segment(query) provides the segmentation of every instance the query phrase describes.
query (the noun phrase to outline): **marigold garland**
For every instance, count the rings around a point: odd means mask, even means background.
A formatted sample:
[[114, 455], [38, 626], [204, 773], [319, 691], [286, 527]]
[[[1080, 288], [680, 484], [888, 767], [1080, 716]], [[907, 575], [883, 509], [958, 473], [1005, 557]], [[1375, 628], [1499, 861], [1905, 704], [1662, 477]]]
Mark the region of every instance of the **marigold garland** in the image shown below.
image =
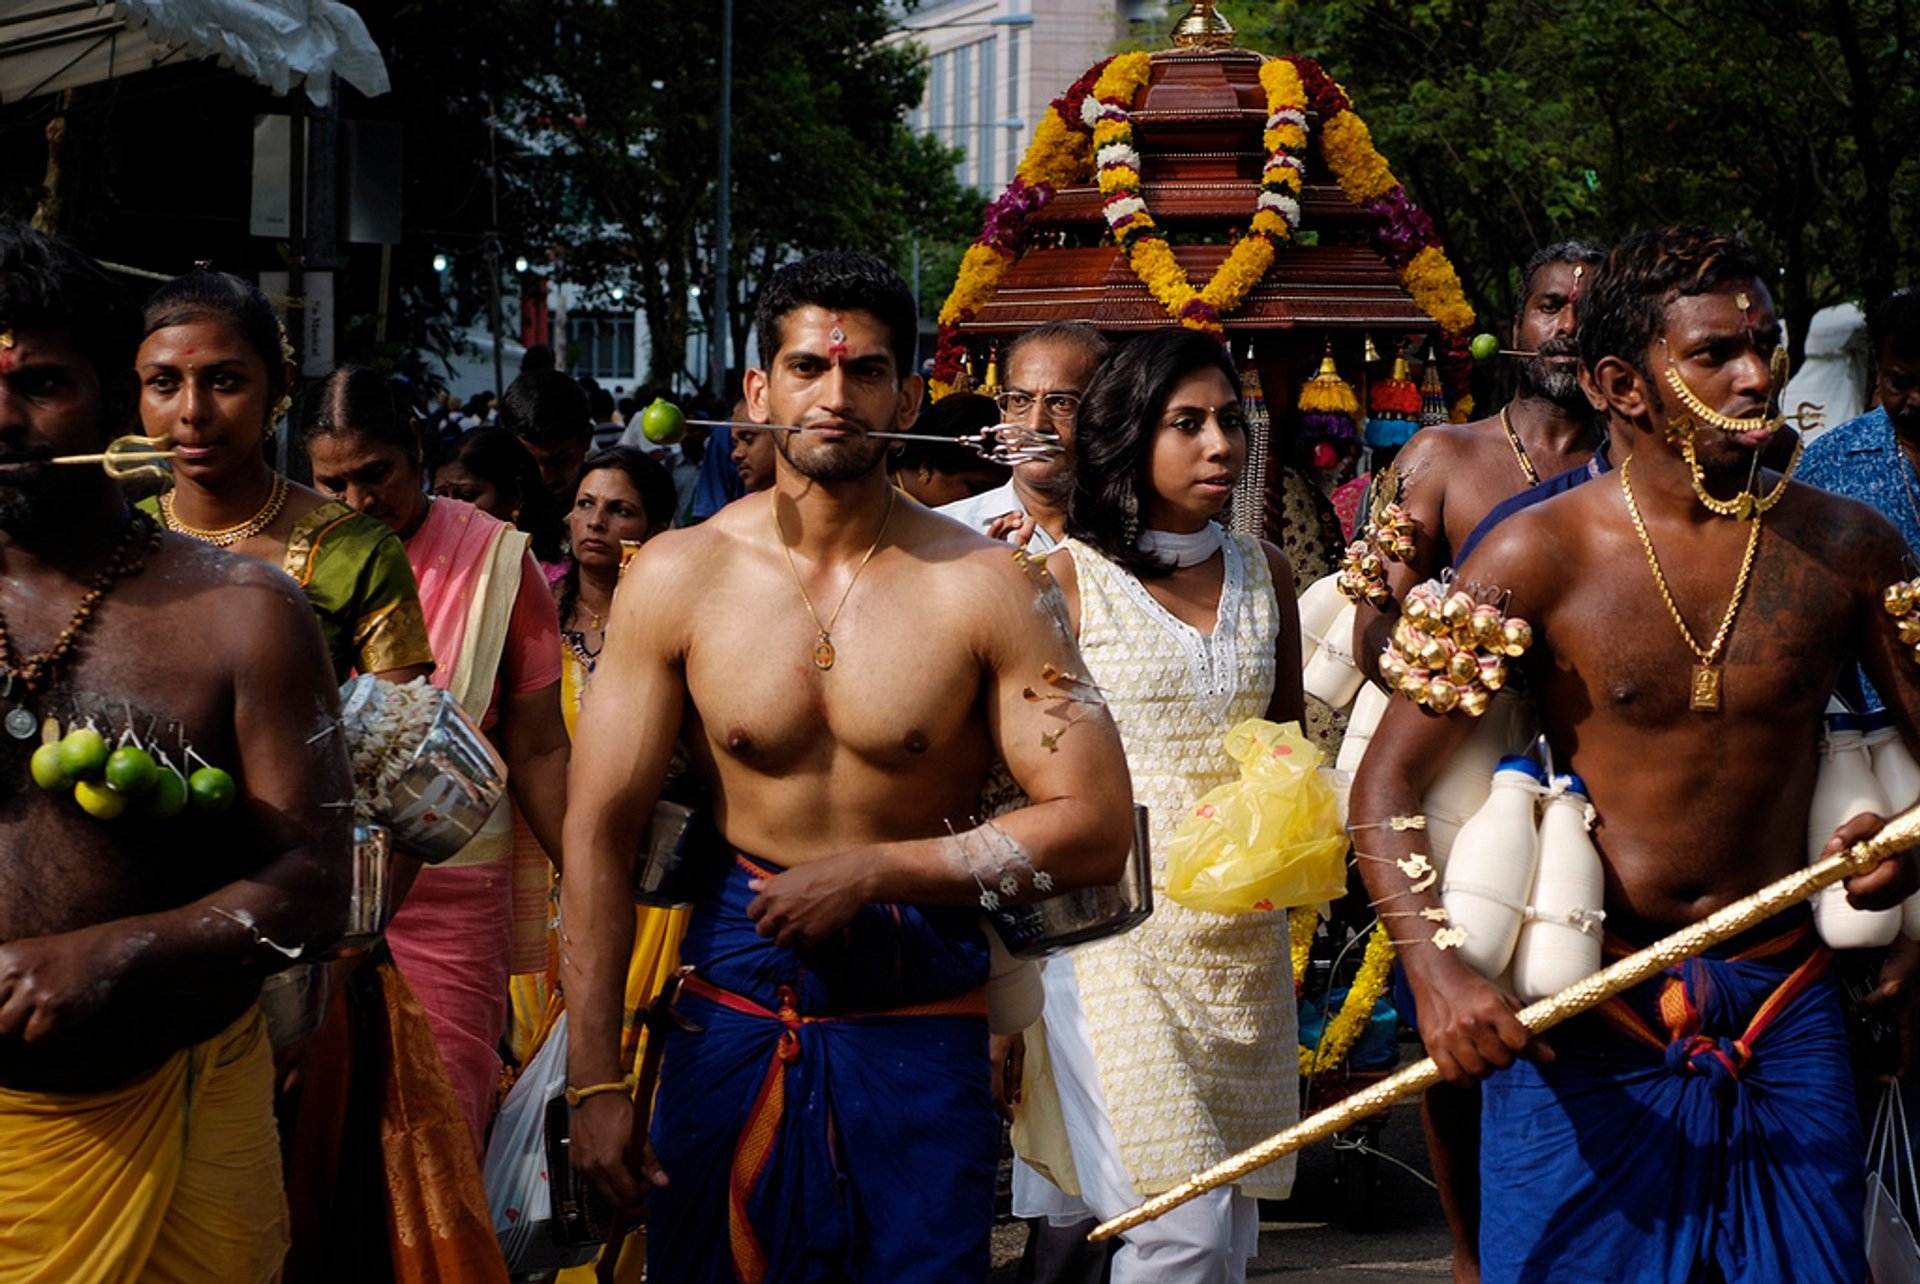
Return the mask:
[[1471, 417], [1469, 334], [1476, 319], [1429, 217], [1416, 206], [1377, 148], [1343, 87], [1310, 58], [1291, 56], [1268, 59], [1259, 71], [1271, 113], [1262, 139], [1269, 156], [1249, 234], [1239, 238], [1208, 285], [1195, 292], [1164, 237], [1158, 234], [1139, 194], [1140, 168], [1125, 110], [1151, 73], [1150, 55], [1135, 53], [1099, 62], [1050, 105], [1011, 184], [987, 209], [983, 230], [965, 256], [954, 288], [943, 308], [931, 389], [936, 399], [954, 390], [966, 353], [957, 328], [995, 296], [1005, 272], [1024, 246], [1027, 219], [1047, 204], [1058, 189], [1099, 178], [1109, 224], [1139, 279], [1182, 325], [1221, 333], [1220, 318], [1232, 312], [1272, 266], [1275, 250], [1299, 225], [1298, 202], [1306, 144], [1305, 107], [1319, 115], [1320, 152], [1348, 200], [1376, 216], [1371, 240], [1416, 303], [1440, 327], [1439, 363], [1455, 423]]
[[1312, 905], [1295, 907], [1289, 911], [1290, 956], [1296, 1000], [1303, 996], [1305, 975], [1313, 938], [1318, 921], [1318, 909]]
[[1221, 317], [1234, 311], [1271, 267], [1278, 246], [1290, 239], [1301, 218], [1298, 197], [1304, 173], [1306, 92], [1296, 69], [1279, 59], [1263, 64], [1260, 78], [1267, 93], [1268, 117], [1263, 138], [1268, 149], [1256, 209], [1247, 233], [1235, 239], [1227, 256], [1203, 288], [1195, 289], [1148, 209], [1141, 188], [1141, 159], [1134, 147], [1130, 111], [1134, 99], [1151, 74], [1151, 57], [1143, 52], [1115, 57], [1097, 82], [1083, 109], [1091, 129], [1103, 210], [1116, 244], [1127, 254], [1130, 266], [1155, 299], [1183, 326], [1222, 335]]
[[[1311, 1048], [1302, 1045], [1299, 1050], [1299, 1074], [1307, 1078], [1340, 1066], [1364, 1030], [1388, 984], [1394, 953], [1384, 922], [1377, 922], [1368, 940], [1363, 959], [1339, 1011], [1326, 1020], [1317, 1047]], [[1290, 919], [1296, 989], [1303, 983], [1307, 952], [1299, 948], [1298, 918]], [[1310, 917], [1316, 913], [1311, 906], [1304, 911]], [[1312, 918], [1306, 940], [1310, 946]]]
[[939, 335], [929, 389], [935, 401], [954, 391], [966, 354], [957, 328], [995, 296], [1006, 271], [1024, 246], [1027, 220], [1048, 203], [1059, 188], [1088, 182], [1093, 170], [1088, 128], [1082, 124], [1082, 105], [1112, 58], [1094, 65], [1049, 106], [1007, 190], [986, 208], [982, 231], [963, 256], [954, 287], [939, 314]]

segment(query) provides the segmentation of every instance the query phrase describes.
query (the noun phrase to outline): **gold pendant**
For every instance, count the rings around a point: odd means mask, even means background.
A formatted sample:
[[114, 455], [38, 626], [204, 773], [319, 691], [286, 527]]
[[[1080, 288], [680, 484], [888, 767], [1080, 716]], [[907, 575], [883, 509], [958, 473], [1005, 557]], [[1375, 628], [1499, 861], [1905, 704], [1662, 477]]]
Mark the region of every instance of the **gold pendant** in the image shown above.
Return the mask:
[[1717, 712], [1721, 706], [1721, 672], [1717, 667], [1704, 663], [1695, 665], [1691, 672], [1691, 687], [1690, 708], [1697, 712]]
[[818, 636], [813, 651], [812, 657], [815, 667], [822, 671], [831, 670], [835, 661], [835, 650], [827, 633], [821, 632]]

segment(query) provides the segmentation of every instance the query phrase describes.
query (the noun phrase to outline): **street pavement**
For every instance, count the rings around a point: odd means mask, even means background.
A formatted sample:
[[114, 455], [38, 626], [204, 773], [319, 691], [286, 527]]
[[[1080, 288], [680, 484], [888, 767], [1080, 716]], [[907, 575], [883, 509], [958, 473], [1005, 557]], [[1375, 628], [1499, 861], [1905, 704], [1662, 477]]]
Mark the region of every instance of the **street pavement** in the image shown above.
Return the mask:
[[[1331, 1143], [1321, 1143], [1302, 1154], [1291, 1200], [1263, 1205], [1259, 1253], [1249, 1267], [1248, 1280], [1305, 1284], [1404, 1284], [1408, 1281], [1449, 1279], [1449, 1240], [1437, 1197], [1425, 1180], [1430, 1172], [1420, 1131], [1417, 1103], [1405, 1103], [1393, 1109], [1371, 1144], [1385, 1157], [1336, 1150]], [[995, 1269], [988, 1284], [1015, 1284], [1015, 1266], [1027, 1235], [1023, 1224], [1005, 1217], [995, 1235]]]

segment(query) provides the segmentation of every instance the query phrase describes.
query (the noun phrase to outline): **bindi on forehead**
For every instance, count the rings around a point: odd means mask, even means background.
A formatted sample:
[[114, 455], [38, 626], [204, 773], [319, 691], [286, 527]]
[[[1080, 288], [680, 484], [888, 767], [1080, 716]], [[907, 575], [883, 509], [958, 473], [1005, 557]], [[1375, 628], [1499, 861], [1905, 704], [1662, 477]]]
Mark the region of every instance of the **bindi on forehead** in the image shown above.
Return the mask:
[[832, 313], [828, 316], [830, 321], [828, 354], [830, 359], [838, 364], [848, 356], [847, 336], [844, 326], [844, 319], [839, 313]]

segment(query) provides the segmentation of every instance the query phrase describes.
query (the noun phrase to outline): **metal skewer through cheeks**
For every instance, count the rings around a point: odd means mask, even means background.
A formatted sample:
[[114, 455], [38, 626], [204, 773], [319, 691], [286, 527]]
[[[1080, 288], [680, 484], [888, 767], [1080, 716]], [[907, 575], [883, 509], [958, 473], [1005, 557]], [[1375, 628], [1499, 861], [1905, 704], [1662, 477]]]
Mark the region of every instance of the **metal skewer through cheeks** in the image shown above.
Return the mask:
[[153, 437], [130, 435], [112, 439], [104, 452], [56, 457], [47, 462], [56, 465], [98, 465], [114, 480], [167, 476], [167, 471], [162, 462], [174, 458], [174, 451], [162, 448], [170, 441], [165, 436]]
[[[990, 462], [1009, 466], [1056, 459], [1065, 453], [1065, 445], [1057, 432], [1047, 428], [1034, 428], [1018, 424], [1002, 423], [974, 433], [951, 437], [926, 434], [868, 431], [864, 434], [874, 438], [963, 447], [974, 451]], [[689, 419], [685, 422], [692, 426], [785, 432], [805, 431], [803, 426], [739, 421], [715, 421]]]
[[[1920, 805], [1889, 819], [1876, 835], [1792, 873], [1689, 926], [1520, 1011], [1516, 1018], [1536, 1034], [1601, 1004], [1608, 999], [1814, 895], [1823, 888], [1867, 872], [1895, 854], [1920, 844]], [[1211, 1189], [1237, 1181], [1249, 1173], [1383, 1110], [1395, 1101], [1433, 1085], [1442, 1075], [1430, 1057], [1407, 1067], [1096, 1227], [1088, 1238], [1100, 1242], [1161, 1215]]]

